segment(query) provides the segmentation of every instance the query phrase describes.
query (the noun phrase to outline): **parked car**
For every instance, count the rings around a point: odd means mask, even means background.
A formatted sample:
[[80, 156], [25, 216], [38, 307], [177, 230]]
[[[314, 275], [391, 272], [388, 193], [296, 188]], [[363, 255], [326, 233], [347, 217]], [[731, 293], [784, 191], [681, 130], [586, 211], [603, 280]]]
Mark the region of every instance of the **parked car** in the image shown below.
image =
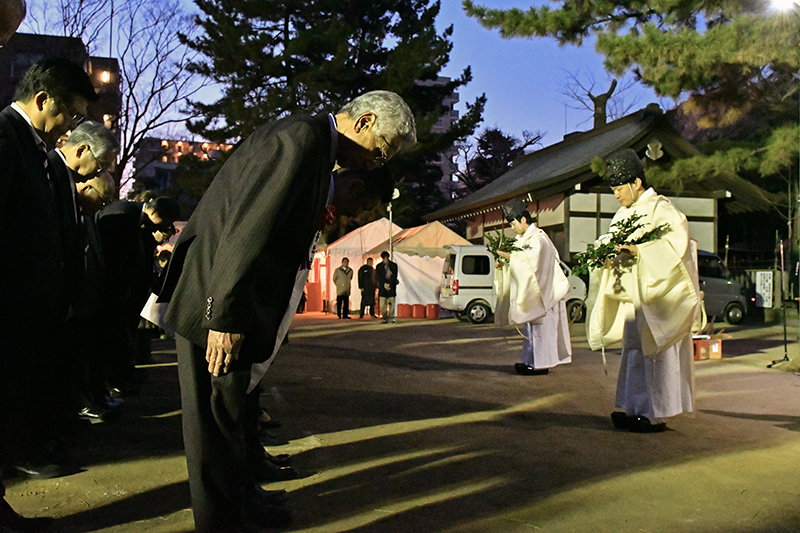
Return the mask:
[[700, 287], [704, 294], [704, 304], [706, 313], [709, 318], [713, 316], [722, 317], [729, 323], [733, 325], [740, 323], [746, 314], [747, 310], [747, 292], [739, 282], [733, 279], [720, 257], [716, 254], [698, 249], [698, 268]]
[[[484, 245], [451, 245], [444, 263], [440, 284], [439, 303], [442, 309], [453, 311], [457, 318], [468, 320], [475, 324], [485, 323], [494, 312], [496, 301], [494, 282], [495, 267], [493, 257]], [[586, 296], [586, 284], [579, 278], [572, 275], [569, 267], [562, 262], [561, 266], [570, 281], [570, 291], [567, 298], [567, 313], [572, 321], [582, 321], [585, 317], [584, 301]]]

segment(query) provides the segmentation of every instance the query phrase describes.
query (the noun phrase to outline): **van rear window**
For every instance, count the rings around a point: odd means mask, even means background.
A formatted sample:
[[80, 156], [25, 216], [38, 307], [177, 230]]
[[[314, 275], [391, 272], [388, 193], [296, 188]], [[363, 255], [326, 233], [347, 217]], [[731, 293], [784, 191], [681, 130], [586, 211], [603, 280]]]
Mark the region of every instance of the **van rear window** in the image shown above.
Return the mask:
[[469, 275], [485, 275], [490, 273], [490, 257], [483, 255], [465, 255], [462, 260], [462, 273]]

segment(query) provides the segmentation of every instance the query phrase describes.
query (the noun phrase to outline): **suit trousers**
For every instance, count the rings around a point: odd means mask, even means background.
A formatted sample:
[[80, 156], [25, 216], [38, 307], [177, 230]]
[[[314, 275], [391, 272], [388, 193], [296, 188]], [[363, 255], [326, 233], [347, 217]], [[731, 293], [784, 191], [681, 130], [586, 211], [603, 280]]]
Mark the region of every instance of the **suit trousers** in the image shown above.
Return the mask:
[[205, 349], [180, 336], [176, 336], [181, 394], [184, 444], [195, 525], [197, 533], [215, 533], [230, 530], [240, 519], [243, 503], [254, 488], [256, 482], [249, 473], [247, 466], [245, 423], [247, 419], [247, 389], [250, 378], [249, 364], [216, 378], [208, 372], [208, 365], [205, 359]]
[[369, 312], [371, 316], [375, 316], [375, 288], [371, 289], [362, 289], [361, 293], [360, 316], [363, 317], [366, 311], [366, 308], [369, 307]]
[[379, 299], [381, 314], [384, 319], [394, 318], [395, 314], [395, 296], [386, 297], [384, 296], [380, 296]]
[[349, 317], [349, 294], [342, 295], [337, 295], [337, 316], [340, 318], [345, 318]]

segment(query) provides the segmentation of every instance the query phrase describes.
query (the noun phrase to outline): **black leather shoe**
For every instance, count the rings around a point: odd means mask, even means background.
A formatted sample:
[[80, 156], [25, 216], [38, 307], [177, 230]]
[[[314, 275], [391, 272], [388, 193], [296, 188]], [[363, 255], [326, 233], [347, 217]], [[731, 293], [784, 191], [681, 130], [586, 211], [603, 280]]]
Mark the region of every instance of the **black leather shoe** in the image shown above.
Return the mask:
[[30, 479], [49, 479], [76, 474], [82, 470], [75, 465], [69, 464], [60, 464], [48, 463], [44, 464], [36, 463], [21, 463], [12, 465], [15, 470], [20, 474]]
[[521, 375], [545, 375], [549, 373], [549, 369], [537, 369], [529, 365], [521, 363], [517, 363], [514, 367], [516, 372]]
[[263, 429], [259, 429], [259, 440], [262, 446], [277, 446], [282, 444], [277, 436]]
[[289, 466], [292, 461], [292, 457], [288, 454], [280, 454], [274, 456], [266, 452], [265, 451], [265, 455], [268, 460], [277, 466]]
[[626, 412], [616, 411], [611, 413], [611, 418], [615, 428], [620, 429], [629, 429], [629, 421], [635, 417], [628, 417]]
[[645, 417], [638, 416], [629, 418], [628, 423], [628, 427], [631, 432], [638, 433], [654, 433], [666, 431], [666, 423], [653, 424]]
[[45, 530], [53, 523], [54, 519], [49, 517], [35, 518], [27, 518], [23, 517], [14, 511], [5, 499], [0, 498], [0, 531], [12, 533], [37, 533]]
[[248, 498], [253, 498], [259, 501], [264, 502], [270, 505], [285, 506], [287, 502], [287, 494], [285, 490], [266, 490], [257, 485], [254, 485], [254, 489]]
[[259, 482], [271, 482], [292, 480], [300, 477], [299, 471], [295, 468], [291, 466], [279, 466], [264, 457], [254, 465], [254, 478]]
[[78, 417], [82, 419], [86, 419], [94, 423], [113, 420], [119, 417], [119, 411], [115, 410], [105, 409], [94, 406], [86, 406], [78, 412]]

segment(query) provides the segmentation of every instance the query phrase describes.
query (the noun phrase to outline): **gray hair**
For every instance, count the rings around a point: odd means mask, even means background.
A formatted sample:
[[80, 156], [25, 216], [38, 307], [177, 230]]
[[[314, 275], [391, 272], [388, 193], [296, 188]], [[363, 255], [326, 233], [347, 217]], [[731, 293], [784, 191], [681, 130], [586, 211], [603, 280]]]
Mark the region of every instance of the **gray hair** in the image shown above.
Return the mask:
[[362, 94], [347, 104], [339, 111], [352, 119], [356, 119], [364, 113], [373, 112], [376, 117], [373, 135], [382, 136], [389, 140], [402, 139], [402, 144], [399, 149], [400, 151], [415, 144], [416, 138], [415, 120], [412, 111], [402, 98], [394, 92], [386, 91], [373, 91]]
[[88, 146], [94, 156], [101, 159], [105, 156], [110, 153], [118, 154], [120, 150], [120, 144], [112, 132], [104, 126], [96, 122], [89, 121], [85, 121], [73, 130], [65, 142], [65, 146], [76, 146], [84, 144]]

